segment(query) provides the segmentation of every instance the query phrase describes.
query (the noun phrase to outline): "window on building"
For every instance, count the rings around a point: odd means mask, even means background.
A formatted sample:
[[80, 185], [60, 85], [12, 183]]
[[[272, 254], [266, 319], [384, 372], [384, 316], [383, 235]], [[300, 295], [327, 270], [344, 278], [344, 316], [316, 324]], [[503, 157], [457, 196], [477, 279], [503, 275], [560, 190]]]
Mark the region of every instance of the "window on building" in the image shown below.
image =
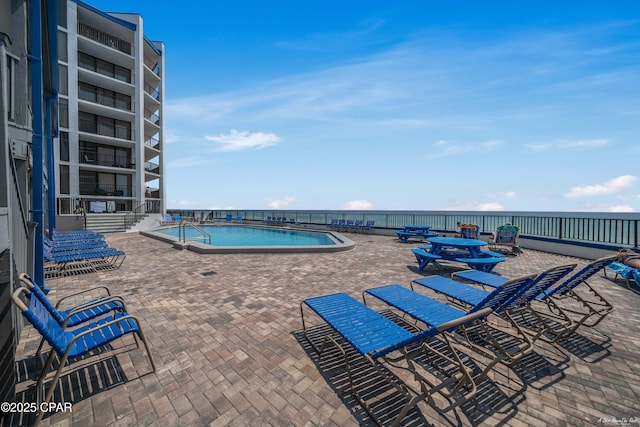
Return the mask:
[[67, 165], [61, 165], [59, 166], [60, 176], [60, 194], [70, 194], [70, 187], [69, 166]]
[[68, 132], [60, 131], [59, 134], [60, 160], [63, 161], [69, 161], [69, 136]]
[[67, 0], [58, 0], [58, 25], [64, 28], [67, 28]]
[[68, 95], [68, 70], [67, 66], [61, 65], [60, 64], [58, 68], [59, 72], [59, 94], [64, 95]]
[[59, 101], [59, 126], [61, 127], [68, 128], [69, 126], [69, 117], [68, 100], [64, 98], [60, 98]]
[[66, 32], [58, 31], [58, 59], [62, 61], [67, 62], [68, 61], [67, 46], [67, 36]]
[[5, 84], [6, 90], [6, 99], [7, 119], [11, 121], [15, 120], [15, 72], [16, 59], [8, 54], [6, 57], [6, 80]]

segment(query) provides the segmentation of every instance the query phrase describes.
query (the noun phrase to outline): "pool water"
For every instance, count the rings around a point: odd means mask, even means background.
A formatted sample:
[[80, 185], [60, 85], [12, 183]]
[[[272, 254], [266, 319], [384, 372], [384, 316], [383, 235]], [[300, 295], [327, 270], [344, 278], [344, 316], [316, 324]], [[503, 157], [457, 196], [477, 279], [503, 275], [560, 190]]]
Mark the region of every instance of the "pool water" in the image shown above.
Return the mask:
[[[243, 247], [252, 246], [312, 246], [333, 245], [337, 244], [325, 233], [300, 230], [279, 229], [245, 226], [214, 226], [200, 225], [199, 227], [211, 235], [211, 246], [239, 246]], [[191, 228], [186, 227], [186, 238], [205, 243], [201, 233]], [[179, 231], [177, 227], [155, 230], [155, 232], [175, 237], [179, 237]]]

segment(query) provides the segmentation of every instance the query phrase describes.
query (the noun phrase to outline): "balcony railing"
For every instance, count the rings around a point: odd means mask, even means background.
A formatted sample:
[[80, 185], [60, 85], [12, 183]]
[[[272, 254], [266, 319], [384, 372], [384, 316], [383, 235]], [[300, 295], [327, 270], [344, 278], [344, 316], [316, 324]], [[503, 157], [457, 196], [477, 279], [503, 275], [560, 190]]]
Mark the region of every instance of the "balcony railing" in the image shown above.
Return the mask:
[[83, 119], [79, 119], [79, 129], [80, 131], [94, 134], [132, 141], [134, 137], [134, 133], [130, 128], [122, 126], [110, 125], [109, 124], [92, 120]]
[[144, 91], [154, 99], [158, 101], [160, 101], [160, 88], [157, 86], [153, 86], [145, 83], [144, 87]]
[[133, 83], [133, 80], [131, 70], [100, 59], [84, 53], [78, 53], [78, 67], [84, 69], [127, 83]]
[[125, 197], [133, 197], [133, 190], [132, 186], [126, 185], [104, 184], [99, 184], [95, 182], [84, 182], [80, 181], [80, 194], [84, 196], [102, 196]]
[[144, 64], [155, 74], [159, 76], [160, 65], [157, 59], [153, 59], [146, 57], [144, 59]]
[[153, 112], [149, 110], [145, 110], [145, 118], [151, 122], [152, 123], [159, 126], [160, 124], [160, 117], [158, 114]]
[[158, 164], [151, 162], [145, 162], [145, 171], [153, 173], [158, 174], [160, 173], [160, 169]]
[[160, 142], [159, 139], [155, 138], [152, 137], [145, 140], [145, 145], [152, 148], [157, 149], [159, 149]]
[[78, 22], [78, 34], [104, 45], [118, 50], [131, 56], [132, 49], [130, 43], [115, 36], [82, 22]]
[[92, 85], [85, 85], [81, 84], [78, 89], [78, 95], [79, 99], [126, 111], [132, 111], [132, 104], [130, 96], [98, 88]]
[[92, 165], [114, 167], [130, 169], [135, 169], [136, 164], [134, 160], [126, 156], [102, 153], [98, 154], [94, 151], [89, 151], [79, 150], [79, 163], [87, 165]]

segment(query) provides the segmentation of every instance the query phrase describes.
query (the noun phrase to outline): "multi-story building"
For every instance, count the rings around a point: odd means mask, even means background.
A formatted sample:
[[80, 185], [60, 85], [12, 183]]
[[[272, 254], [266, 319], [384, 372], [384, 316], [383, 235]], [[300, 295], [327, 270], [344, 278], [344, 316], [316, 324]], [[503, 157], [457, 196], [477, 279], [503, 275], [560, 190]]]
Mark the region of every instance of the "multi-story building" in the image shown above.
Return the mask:
[[163, 213], [165, 208], [164, 109], [164, 43], [149, 40], [143, 33], [143, 19], [140, 15], [104, 12], [80, 1], [72, 0], [60, 0], [58, 16], [59, 100], [59, 135], [56, 153], [56, 181], [57, 211], [59, 215], [72, 214], [82, 207], [85, 212], [130, 212]]
[[142, 17], [135, 14], [104, 13], [78, 0], [1, 0], [0, 5], [0, 400], [12, 401], [16, 383], [14, 353], [22, 325], [22, 317], [11, 302], [11, 293], [18, 285], [18, 273], [27, 272], [45, 289], [43, 240], [47, 232], [56, 228], [57, 219], [82, 207], [87, 210], [129, 211], [162, 213], [165, 209], [163, 96], [164, 45], [160, 42], [153, 42], [144, 37]]
[[54, 135], [50, 126], [52, 113], [56, 109], [55, 60], [56, 42], [55, 1], [14, 0], [0, 2], [0, 400], [11, 401], [15, 390], [16, 378], [14, 352], [22, 326], [22, 317], [11, 302], [11, 294], [18, 285], [18, 275], [23, 272], [33, 275], [40, 285], [44, 286], [43, 251], [43, 236], [48, 222], [45, 216], [48, 206], [46, 157], [50, 153]]

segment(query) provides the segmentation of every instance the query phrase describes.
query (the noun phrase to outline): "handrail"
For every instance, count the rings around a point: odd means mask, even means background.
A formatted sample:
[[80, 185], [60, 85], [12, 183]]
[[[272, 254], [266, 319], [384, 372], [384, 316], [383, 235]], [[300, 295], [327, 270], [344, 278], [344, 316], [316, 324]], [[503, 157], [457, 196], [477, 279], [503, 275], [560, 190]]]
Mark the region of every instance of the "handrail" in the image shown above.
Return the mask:
[[203, 239], [205, 244], [211, 244], [211, 238], [210, 234], [203, 230], [202, 228], [191, 222], [183, 219], [179, 225], [179, 240], [184, 243], [187, 243], [186, 228], [189, 227], [193, 229], [202, 234], [203, 238], [189, 238], [189, 240], [199, 240]]
[[124, 225], [125, 229], [133, 225], [142, 217], [146, 216], [146, 209], [144, 209], [146, 202], [139, 205], [134, 209], [126, 214], [124, 217]]

